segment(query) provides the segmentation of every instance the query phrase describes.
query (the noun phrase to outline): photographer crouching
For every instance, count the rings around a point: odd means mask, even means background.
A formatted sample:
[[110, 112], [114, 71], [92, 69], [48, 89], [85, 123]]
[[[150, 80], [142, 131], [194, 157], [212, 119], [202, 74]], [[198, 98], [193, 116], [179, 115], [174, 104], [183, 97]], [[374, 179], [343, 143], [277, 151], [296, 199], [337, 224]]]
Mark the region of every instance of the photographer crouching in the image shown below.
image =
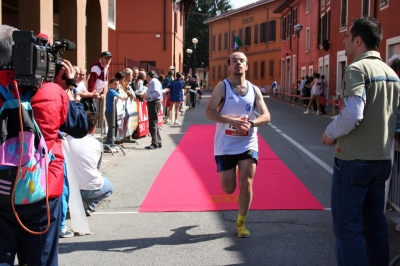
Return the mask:
[[[72, 84], [75, 72], [70, 62], [59, 57], [61, 51], [66, 49], [66, 45], [62, 42], [58, 42], [51, 46], [42, 38], [31, 36], [30, 40], [36, 40], [23, 52], [33, 51], [32, 59], [39, 54], [47, 60], [34, 60], [37, 64], [33, 69], [34, 73], [25, 79], [17, 77], [15, 57], [20, 56], [25, 58], [26, 54], [20, 55], [18, 50], [22, 45], [13, 49], [14, 41], [17, 42], [16, 36], [20, 39], [24, 32], [13, 35], [19, 30], [6, 25], [0, 25], [0, 76], [0, 89], [9, 89], [15, 97], [18, 93], [22, 96], [33, 93], [30, 101], [34, 118], [42, 134], [48, 150], [53, 155], [46, 169], [48, 173], [47, 177], [48, 183], [46, 187], [48, 202], [45, 198], [35, 202], [24, 204], [19, 204], [13, 200], [9, 201], [5, 196], [0, 199], [0, 265], [14, 265], [15, 255], [20, 250], [27, 265], [58, 265], [58, 243], [60, 227], [60, 197], [62, 193], [64, 178], [63, 156], [59, 134], [59, 130], [77, 138], [84, 137], [87, 133], [87, 119], [82, 104], [70, 100], [66, 91]], [[1, 146], [8, 140], [7, 136], [8, 132], [2, 128], [0, 138]], [[8, 159], [4, 152], [0, 157], [0, 169], [2, 169], [3, 161]], [[3, 112], [0, 118], [5, 122], [8, 114]], [[7, 99], [0, 97], [0, 108]], [[18, 92], [13, 84], [16, 80], [18, 84]], [[34, 80], [33, 85], [26, 81], [31, 78]], [[41, 52], [34, 55], [36, 49]], [[14, 193], [9, 193], [10, 199]], [[50, 224], [47, 223], [50, 214]], [[0, 175], [1, 180], [4, 175]]]

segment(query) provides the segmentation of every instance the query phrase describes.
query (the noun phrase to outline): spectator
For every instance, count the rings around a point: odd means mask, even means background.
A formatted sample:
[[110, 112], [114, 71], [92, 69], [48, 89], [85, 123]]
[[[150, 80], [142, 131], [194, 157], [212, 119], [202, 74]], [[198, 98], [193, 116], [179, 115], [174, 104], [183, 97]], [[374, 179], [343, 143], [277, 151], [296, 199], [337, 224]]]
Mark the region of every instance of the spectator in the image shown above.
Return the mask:
[[103, 153], [103, 145], [92, 135], [95, 133], [97, 122], [97, 115], [94, 113], [87, 113], [88, 121], [88, 126], [89, 130], [87, 135], [81, 139], [77, 139], [67, 135], [67, 139], [70, 151], [74, 155], [71, 159], [74, 168], [79, 169], [76, 173], [76, 178], [85, 208], [86, 215], [90, 216], [94, 212], [100, 201], [110, 196], [113, 192], [113, 187], [110, 180], [103, 176], [99, 170]]
[[204, 79], [202, 85], [203, 86], [203, 90], [206, 90], [207, 85], [207, 81], [208, 80]]
[[346, 85], [343, 89], [342, 94], [345, 104], [343, 109], [333, 122], [328, 125], [322, 137], [322, 142], [326, 145], [335, 147], [331, 195], [333, 230], [336, 238], [335, 249], [337, 265], [389, 265], [389, 246], [387, 224], [384, 213], [385, 205], [385, 183], [391, 174], [392, 166], [392, 146], [395, 132], [396, 116], [399, 104], [400, 89], [399, 80], [395, 72], [382, 61], [380, 55], [377, 51], [382, 40], [382, 30], [378, 20], [368, 17], [364, 17], [355, 20], [351, 23], [343, 41], [345, 48], [345, 55], [354, 60], [345, 68], [344, 79]]
[[314, 99], [316, 102], [317, 106], [317, 110], [316, 115], [320, 115], [321, 114], [320, 107], [320, 99], [321, 89], [321, 85], [320, 74], [318, 73], [313, 73], [313, 78], [314, 78], [311, 84], [312, 92], [311, 98], [306, 111], [303, 113], [308, 115], [310, 107]]
[[151, 145], [144, 147], [147, 149], [156, 149], [162, 147], [162, 140], [160, 135], [160, 131], [158, 125], [158, 114], [160, 110], [161, 106], [160, 101], [162, 97], [162, 84], [158, 81], [156, 73], [153, 71], [149, 71], [146, 76], [146, 78], [149, 83], [149, 87], [144, 97], [147, 101], [147, 105], [149, 121], [149, 129], [152, 140]]
[[195, 108], [196, 100], [196, 96], [197, 90], [198, 90], [200, 86], [199, 81], [197, 74], [193, 75], [193, 78], [190, 83], [190, 90], [189, 88], [190, 94], [190, 108]]
[[[39, 235], [30, 233], [24, 230], [17, 221], [11, 204], [0, 203], [0, 265], [13, 265], [17, 249], [22, 246], [26, 265], [58, 265], [58, 241], [60, 229], [60, 216], [61, 210], [60, 198], [63, 189], [64, 171], [63, 163], [64, 159], [61, 147], [61, 140], [59, 136], [59, 129], [75, 137], [84, 137], [87, 133], [87, 124], [86, 115], [81, 104], [71, 101], [65, 91], [68, 87], [62, 77], [65, 72], [67, 79], [74, 79], [75, 70], [69, 61], [63, 60], [61, 69], [54, 82], [45, 82], [31, 100], [32, 109], [36, 121], [44, 137], [48, 149], [52, 151], [55, 159], [50, 162], [48, 168], [48, 209], [50, 213], [50, 227], [46, 233]], [[15, 28], [5, 25], [0, 25], [0, 81], [1, 85], [5, 87], [14, 81], [14, 72], [11, 59], [13, 39], [12, 34]], [[23, 224], [28, 225], [31, 230], [40, 231], [47, 227], [46, 198], [33, 204], [21, 205], [14, 205]]]
[[[165, 116], [164, 119], [165, 123], [170, 124], [171, 118], [171, 105], [170, 92], [167, 92], [165, 95], [165, 107], [164, 112]], [[165, 78], [162, 83], [162, 88], [164, 89], [168, 87], [170, 82], [173, 80], [174, 76], [174, 72], [175, 68], [172, 66], [170, 66], [168, 74]]]
[[275, 79], [272, 84], [273, 95], [274, 94], [275, 96], [277, 89], [278, 91], [278, 85]]
[[145, 80], [146, 74], [144, 71], [140, 71], [137, 78], [136, 83], [137, 91], [136, 89], [135, 93], [138, 97], [139, 95], [139, 99], [142, 103], [144, 99], [143, 97], [146, 91], [147, 91], [147, 87], [144, 85], [144, 81], [148, 82]]
[[[127, 98], [126, 94], [122, 93], [118, 93], [117, 90], [119, 86], [119, 80], [116, 78], [112, 78], [109, 83], [109, 88], [106, 97], [106, 102], [105, 115], [108, 127], [106, 142], [104, 143], [108, 144], [112, 144], [112, 143], [113, 138], [115, 138], [117, 131], [117, 120], [116, 113], [115, 111], [114, 118], [115, 122], [113, 125], [113, 115], [114, 97], [118, 97], [116, 98], [123, 100], [127, 99]], [[118, 151], [112, 148], [113, 150], [108, 152], [115, 152]], [[114, 133], [112, 129], [114, 126]]]
[[124, 77], [121, 83], [122, 87], [124, 91], [128, 96], [129, 98], [134, 99], [136, 98], [134, 92], [132, 85], [133, 79], [133, 73], [132, 69], [128, 68], [127, 68], [123, 70]]
[[137, 80], [139, 73], [139, 69], [137, 67], [133, 67], [132, 70], [132, 77], [131, 86], [134, 93], [136, 92], [137, 88]]
[[175, 111], [175, 120], [174, 125], [180, 125], [182, 124], [178, 122], [178, 117], [179, 111], [178, 113], [179, 106], [183, 101], [183, 90], [185, 86], [184, 82], [181, 79], [181, 75], [178, 71], [178, 73], [176, 73], [176, 79], [169, 84], [168, 87], [170, 90], [170, 96], [172, 104], [170, 109]]
[[93, 64], [91, 68], [90, 76], [89, 77], [87, 87], [88, 85], [88, 92], [92, 92], [96, 91], [103, 99], [105, 97], [103, 96], [105, 86], [106, 87], [108, 79], [109, 66], [111, 62], [112, 55], [109, 51], [105, 51], [101, 53], [101, 55], [99, 61]]
[[86, 70], [78, 67], [79, 66], [74, 66], [75, 71], [76, 71], [75, 75], [74, 80], [77, 85], [76, 92], [81, 98], [80, 102], [81, 102], [85, 110], [86, 111], [97, 112], [97, 105], [95, 101], [93, 101], [93, 99], [97, 99], [99, 95], [96, 91], [90, 92], [88, 92], [84, 82], [84, 78], [86, 73]]
[[266, 91], [263, 85], [260, 89], [261, 92], [264, 96], [266, 93]]

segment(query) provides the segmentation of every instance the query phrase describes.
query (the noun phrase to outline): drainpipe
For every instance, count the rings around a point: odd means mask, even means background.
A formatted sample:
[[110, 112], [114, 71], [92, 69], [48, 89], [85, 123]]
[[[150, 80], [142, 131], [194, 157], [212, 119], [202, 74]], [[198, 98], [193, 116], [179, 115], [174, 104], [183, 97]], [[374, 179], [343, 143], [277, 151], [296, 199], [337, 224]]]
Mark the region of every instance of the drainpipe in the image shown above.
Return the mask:
[[[269, 28], [269, 23], [268, 19], [269, 19], [268, 15], [269, 11], [268, 13], [269, 10], [266, 6], [265, 8], [263, 3], [262, 6], [265, 10], [266, 8], [267, 13], [266, 11], [266, 16], [267, 24], [266, 24]], [[266, 43], [266, 48], [268, 51], [268, 45], [269, 39]]]
[[164, 0], [164, 51], [166, 51], [166, 34], [167, 30], [166, 25], [167, 27], [167, 23], [166, 19], [167, 21], [166, 15], [167, 17], [166, 11], [167, 13], [166, 0]]
[[228, 20], [228, 41], [227, 39], [228, 43], [228, 55], [230, 55], [230, 47], [231, 49], [229, 42], [232, 41], [233, 36], [230, 36], [231, 33], [230, 20], [229, 18], [223, 17]]

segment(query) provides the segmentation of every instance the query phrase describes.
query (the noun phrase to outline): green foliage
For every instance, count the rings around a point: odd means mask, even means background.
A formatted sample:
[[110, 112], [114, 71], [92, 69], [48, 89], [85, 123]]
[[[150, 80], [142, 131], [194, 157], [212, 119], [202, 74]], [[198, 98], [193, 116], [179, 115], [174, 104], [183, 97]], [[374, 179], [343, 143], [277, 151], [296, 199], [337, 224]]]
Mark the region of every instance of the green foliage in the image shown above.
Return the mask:
[[[184, 69], [185, 73], [188, 73], [191, 67], [193, 69], [195, 57], [195, 68], [203, 68], [209, 66], [208, 55], [209, 57], [209, 25], [202, 23], [207, 19], [217, 15], [217, 11], [223, 13], [232, 9], [232, 5], [230, 4], [230, 0], [196, 0], [196, 3], [191, 8], [189, 12], [187, 21], [186, 23], [184, 49]], [[194, 55], [189, 58], [186, 52], [188, 48], [193, 50]], [[199, 42], [194, 50], [194, 45], [192, 42], [192, 38], [197, 38]]]

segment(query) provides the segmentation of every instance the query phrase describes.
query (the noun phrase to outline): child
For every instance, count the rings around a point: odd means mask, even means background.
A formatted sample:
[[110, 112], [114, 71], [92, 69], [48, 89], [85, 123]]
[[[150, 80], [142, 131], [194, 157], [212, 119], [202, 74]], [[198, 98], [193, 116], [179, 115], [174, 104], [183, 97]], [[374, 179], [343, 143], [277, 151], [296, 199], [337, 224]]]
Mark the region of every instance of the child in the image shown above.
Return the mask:
[[116, 78], [112, 78], [109, 83], [109, 87], [108, 91], [106, 95], [106, 102], [105, 115], [108, 126], [107, 138], [106, 139], [106, 144], [111, 144], [112, 142], [112, 138], [116, 137], [117, 129], [117, 121], [116, 112], [114, 115], [115, 120], [114, 127], [114, 132], [112, 132], [113, 124], [113, 113], [114, 97], [116, 97], [123, 100], [127, 99], [127, 95], [125, 94], [119, 93], [118, 94], [117, 89], [119, 86], [119, 80]]

